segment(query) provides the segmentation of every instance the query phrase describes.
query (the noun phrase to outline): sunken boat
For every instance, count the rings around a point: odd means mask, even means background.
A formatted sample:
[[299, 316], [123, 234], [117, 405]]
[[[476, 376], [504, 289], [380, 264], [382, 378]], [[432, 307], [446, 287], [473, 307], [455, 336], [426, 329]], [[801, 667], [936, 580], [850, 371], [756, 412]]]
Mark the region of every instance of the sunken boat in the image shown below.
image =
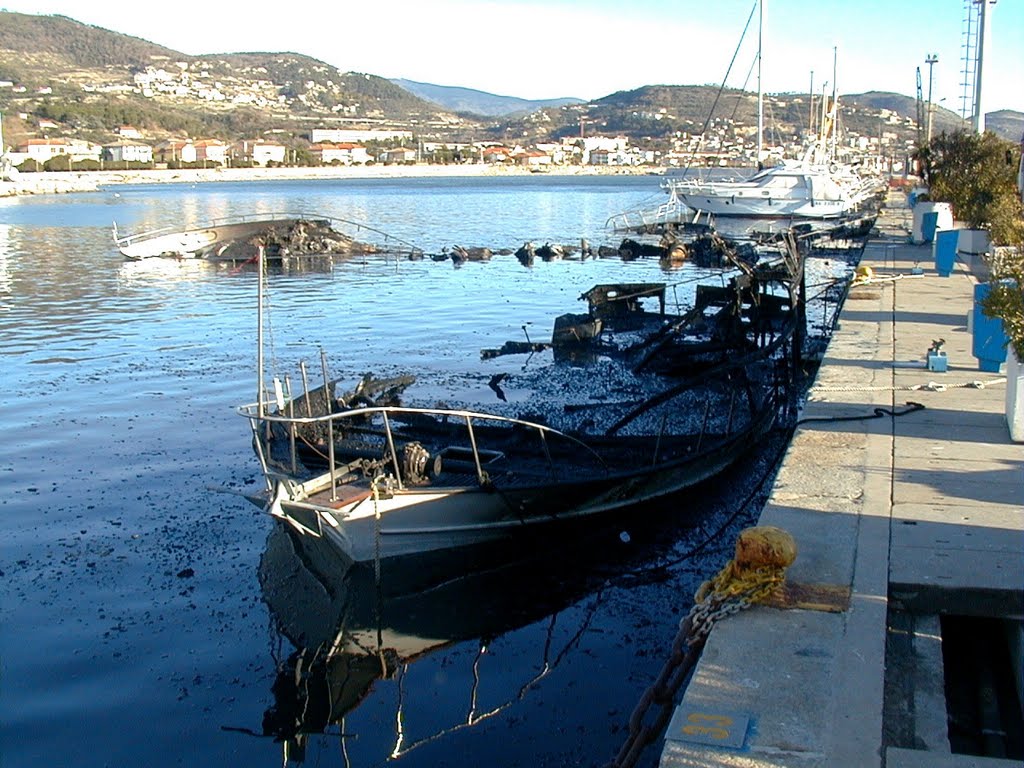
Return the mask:
[[[788, 384], [800, 344], [802, 261], [795, 239], [789, 238], [769, 257], [752, 264], [737, 258], [734, 276], [726, 285], [700, 285], [691, 308], [671, 313], [665, 283], [600, 284], [584, 294], [588, 312], [557, 317], [550, 344], [481, 351], [482, 361], [552, 347], [551, 364], [534, 366], [514, 375], [496, 374], [489, 383], [501, 402], [487, 409], [418, 400], [414, 374], [380, 380], [368, 375], [347, 391], [328, 377], [324, 361], [323, 382], [292, 395], [290, 379], [267, 381], [260, 354], [259, 401], [239, 409], [252, 427], [253, 445], [267, 483], [252, 500], [306, 535], [329, 538], [353, 562], [378, 561], [513, 540], [518, 537], [571, 535], [567, 526], [620, 513], [643, 514], [642, 503], [676, 494], [714, 476], [742, 458], [770, 431], [787, 401]], [[515, 386], [531, 396], [506, 398], [502, 389]]]
[[[115, 222], [112, 233], [115, 245], [126, 259], [133, 261], [156, 258], [195, 259], [235, 262], [255, 261], [261, 248], [263, 259], [278, 260], [307, 256], [344, 255], [397, 252], [412, 257], [422, 254], [413, 246], [358, 223], [334, 217], [305, 213], [269, 213], [240, 215], [212, 220], [199, 226], [183, 229], [165, 228], [124, 235], [120, 234]], [[381, 245], [363, 241], [358, 234], [372, 232]]]

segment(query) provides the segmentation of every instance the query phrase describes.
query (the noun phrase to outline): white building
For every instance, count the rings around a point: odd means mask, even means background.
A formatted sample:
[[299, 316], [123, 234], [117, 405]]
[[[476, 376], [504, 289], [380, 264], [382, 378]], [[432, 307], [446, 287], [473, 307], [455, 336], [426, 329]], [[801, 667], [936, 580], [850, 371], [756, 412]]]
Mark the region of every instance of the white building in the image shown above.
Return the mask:
[[225, 142], [215, 139], [208, 139], [195, 142], [196, 162], [205, 162], [223, 164], [227, 163], [229, 147]]
[[186, 163], [190, 164], [196, 162], [196, 150], [194, 145], [190, 139], [172, 139], [161, 142], [154, 148], [154, 158], [157, 162], [166, 163]]
[[324, 165], [339, 164], [343, 165], [364, 164], [372, 160], [364, 146], [351, 143], [333, 143], [325, 142], [312, 145], [310, 151], [320, 164]]
[[244, 140], [237, 143], [234, 148], [234, 156], [240, 160], [253, 162], [257, 165], [264, 166], [271, 162], [279, 164], [284, 163], [286, 152], [286, 147], [280, 144], [260, 139], [254, 140]]
[[16, 147], [17, 153], [42, 164], [55, 157], [62, 155], [69, 154], [71, 146], [67, 139], [60, 138], [52, 139], [31, 139]]
[[120, 141], [103, 145], [103, 155], [106, 160], [117, 162], [136, 162], [147, 163], [153, 161], [152, 146], [141, 142], [127, 141]]
[[333, 129], [315, 129], [311, 131], [310, 138], [311, 143], [356, 143], [370, 141], [383, 141], [394, 139], [404, 141], [412, 139], [412, 131], [371, 129], [363, 130]]

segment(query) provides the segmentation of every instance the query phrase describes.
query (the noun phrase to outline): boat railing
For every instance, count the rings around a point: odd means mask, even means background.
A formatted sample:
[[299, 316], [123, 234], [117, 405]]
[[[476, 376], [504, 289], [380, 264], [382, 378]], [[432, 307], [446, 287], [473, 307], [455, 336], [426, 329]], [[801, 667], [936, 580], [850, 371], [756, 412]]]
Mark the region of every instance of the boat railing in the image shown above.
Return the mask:
[[464, 449], [471, 458], [476, 477], [482, 487], [490, 484], [486, 465], [495, 458], [495, 452], [480, 447], [473, 427], [484, 422], [496, 422], [533, 431], [538, 435], [541, 450], [551, 473], [555, 476], [557, 468], [550, 452], [549, 438], [564, 439], [592, 457], [605, 473], [611, 472], [599, 453], [581, 440], [549, 426], [516, 418], [468, 410], [395, 406], [370, 406], [348, 409], [330, 414], [303, 416], [294, 414], [303, 399], [303, 395], [285, 402], [273, 400], [241, 406], [236, 410], [250, 421], [260, 462], [269, 485], [272, 479], [286, 479], [272, 469], [265, 438], [270, 423], [282, 424], [288, 432], [291, 469], [294, 474], [298, 468], [297, 437], [298, 427], [322, 425], [326, 432], [328, 472], [323, 475], [300, 483], [304, 494], [330, 487], [333, 501], [340, 484], [352, 478], [346, 476], [355, 468], [352, 464], [339, 463], [335, 454], [335, 436], [345, 434], [340, 423], [380, 415], [383, 425], [384, 448], [381, 467], [387, 465], [400, 491], [406, 487], [393, 422], [402, 416], [415, 415], [435, 418], [446, 424], [463, 423], [468, 444]]
[[606, 223], [606, 228], [614, 232], [627, 232], [641, 230], [648, 227], [667, 224], [690, 223], [696, 223], [699, 214], [680, 200], [671, 189], [668, 200], [656, 206], [628, 211], [617, 214], [609, 218]]
[[382, 240], [385, 245], [394, 244], [387, 252], [423, 253], [421, 248], [365, 223], [318, 213], [297, 211], [295, 212], [273, 212], [240, 214], [212, 219], [195, 226], [183, 229], [179, 227], [167, 227], [126, 235], [120, 235], [115, 221], [113, 228], [113, 240], [118, 247], [130, 246], [134, 243], [172, 234], [191, 231], [200, 231], [240, 224], [265, 221], [269, 222], [280, 221], [305, 220], [326, 221], [332, 224], [341, 225], [354, 231], [357, 235], [366, 232], [371, 233]]

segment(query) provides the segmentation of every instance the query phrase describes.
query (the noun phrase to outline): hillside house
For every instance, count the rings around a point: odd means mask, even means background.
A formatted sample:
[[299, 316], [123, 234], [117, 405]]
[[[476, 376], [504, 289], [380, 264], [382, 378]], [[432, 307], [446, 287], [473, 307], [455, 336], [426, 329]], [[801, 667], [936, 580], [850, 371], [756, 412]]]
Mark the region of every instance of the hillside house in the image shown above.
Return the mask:
[[76, 161], [89, 160], [99, 162], [102, 155], [102, 147], [97, 144], [83, 140], [77, 139], [70, 139], [68, 142], [68, 153], [72, 161]]
[[237, 160], [253, 163], [260, 166], [265, 166], [269, 163], [281, 164], [285, 161], [286, 147], [281, 144], [260, 139], [254, 140], [243, 140], [235, 144], [233, 148], [233, 155]]
[[141, 132], [135, 127], [128, 125], [121, 125], [114, 129], [114, 134], [124, 139], [138, 140], [142, 138]]
[[104, 145], [102, 156], [104, 160], [115, 162], [136, 162], [145, 163], [152, 162], [153, 158], [152, 147], [146, 143], [125, 140]]
[[227, 164], [229, 147], [225, 142], [215, 139], [207, 139], [194, 142], [196, 157], [196, 162], [209, 163], [214, 163], [223, 165]]
[[325, 142], [312, 145], [310, 151], [318, 162], [323, 165], [339, 164], [343, 165], [364, 164], [372, 160], [364, 146], [352, 143], [335, 143]]
[[196, 148], [190, 139], [170, 139], [157, 144], [154, 150], [154, 161], [161, 163], [196, 163]]
[[589, 152], [588, 164], [592, 165], [615, 166], [624, 166], [633, 164], [633, 159], [629, 152], [622, 150], [596, 149]]
[[503, 164], [512, 162], [512, 154], [511, 150], [505, 147], [496, 146], [498, 147], [487, 147], [482, 152], [482, 159], [485, 164]]
[[68, 140], [60, 138], [52, 139], [31, 139], [16, 147], [16, 152], [41, 164], [46, 162], [54, 157], [70, 153], [70, 144]]
[[380, 157], [383, 162], [392, 164], [397, 163], [409, 163], [417, 161], [417, 150], [403, 147], [385, 150]]
[[48, 119], [43, 118], [39, 120], [38, 125], [40, 131], [55, 130], [59, 128], [59, 124], [55, 121]]
[[549, 165], [553, 162], [551, 156], [539, 150], [524, 150], [512, 156], [513, 161], [518, 165], [532, 167], [536, 167]]

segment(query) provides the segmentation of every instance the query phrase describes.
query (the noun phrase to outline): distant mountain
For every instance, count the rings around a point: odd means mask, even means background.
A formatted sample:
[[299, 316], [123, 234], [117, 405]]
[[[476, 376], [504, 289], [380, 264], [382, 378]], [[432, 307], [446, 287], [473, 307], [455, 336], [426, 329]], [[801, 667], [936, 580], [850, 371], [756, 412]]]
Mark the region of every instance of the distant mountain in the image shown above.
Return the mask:
[[1018, 142], [1024, 141], [1024, 113], [1011, 110], [1001, 110], [986, 114], [986, 128], [1011, 141]]
[[[916, 99], [898, 94], [886, 92], [869, 92], [840, 97], [841, 104], [852, 104], [877, 110], [886, 109], [908, 117], [916, 117]], [[1024, 113], [1012, 110], [1001, 110], [987, 113], [985, 121], [986, 129], [992, 131], [1002, 138], [1018, 142], [1024, 133]], [[956, 113], [943, 107], [933, 104], [933, 133], [950, 132], [963, 128], [966, 122]]]
[[392, 79], [393, 82], [418, 97], [434, 103], [452, 112], [494, 117], [535, 111], [542, 108], [584, 103], [584, 100], [570, 97], [541, 100], [529, 100], [516, 97], [497, 95], [477, 90], [459, 87], [437, 85], [402, 79]]

